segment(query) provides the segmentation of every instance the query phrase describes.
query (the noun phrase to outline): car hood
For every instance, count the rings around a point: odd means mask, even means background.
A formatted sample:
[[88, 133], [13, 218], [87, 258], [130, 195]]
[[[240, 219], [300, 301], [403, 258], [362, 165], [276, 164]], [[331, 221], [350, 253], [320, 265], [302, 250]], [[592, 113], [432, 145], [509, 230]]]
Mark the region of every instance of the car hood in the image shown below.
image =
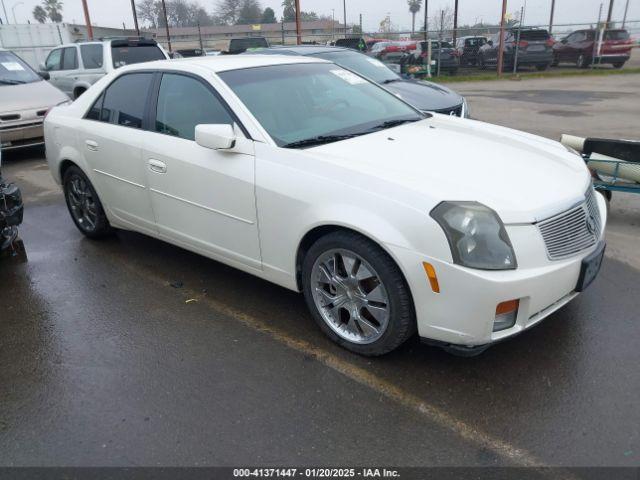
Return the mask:
[[442, 201], [477, 201], [495, 210], [507, 224], [522, 223], [534, 223], [568, 209], [583, 200], [592, 179], [582, 158], [570, 152], [559, 143], [522, 132], [480, 122], [435, 114], [432, 118], [371, 134], [305, 150], [318, 161], [327, 162], [346, 170], [344, 177], [354, 184], [373, 186], [378, 194], [403, 202], [418, 202], [411, 207], [422, 209], [426, 213]]
[[51, 107], [59, 104], [62, 102], [69, 100], [68, 96], [46, 81], [42, 80], [31, 83], [16, 85], [0, 85], [0, 110], [2, 113]]
[[410, 80], [402, 80], [385, 85], [386, 88], [398, 95], [404, 100], [422, 111], [437, 111], [441, 110], [452, 109], [461, 105], [463, 101], [462, 96], [447, 88], [430, 82]]

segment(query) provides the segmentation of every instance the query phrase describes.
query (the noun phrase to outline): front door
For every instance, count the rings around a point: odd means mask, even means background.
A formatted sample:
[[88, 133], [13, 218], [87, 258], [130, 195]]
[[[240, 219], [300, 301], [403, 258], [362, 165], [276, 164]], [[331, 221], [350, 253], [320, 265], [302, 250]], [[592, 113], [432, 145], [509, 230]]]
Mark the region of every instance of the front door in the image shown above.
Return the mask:
[[[176, 73], [164, 73], [160, 83], [156, 107], [152, 115], [155, 121], [144, 142], [144, 158], [146, 165], [152, 203], [159, 233], [168, 239], [200, 252], [259, 269], [261, 264], [254, 187], [255, 159], [253, 155], [213, 150], [197, 145], [194, 140], [196, 124], [235, 124], [232, 114], [210, 84], [197, 77]], [[242, 142], [252, 147], [252, 141], [243, 138]], [[243, 137], [241, 130], [236, 126], [237, 133]]]
[[88, 113], [82, 129], [79, 133], [80, 146], [90, 167], [94, 185], [106, 209], [123, 224], [146, 233], [156, 233], [155, 220], [148, 191], [146, 163], [144, 159], [142, 146], [145, 124], [144, 115], [154, 76], [150, 73], [134, 73], [122, 75], [114, 81], [98, 99]]

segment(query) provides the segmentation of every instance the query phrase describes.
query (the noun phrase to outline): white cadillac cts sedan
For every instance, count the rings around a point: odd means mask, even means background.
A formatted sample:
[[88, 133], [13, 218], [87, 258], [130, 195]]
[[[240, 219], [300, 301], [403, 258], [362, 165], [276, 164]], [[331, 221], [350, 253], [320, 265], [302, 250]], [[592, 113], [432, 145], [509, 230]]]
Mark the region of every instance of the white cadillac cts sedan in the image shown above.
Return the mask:
[[351, 351], [377, 356], [393, 350], [414, 334], [457, 353], [472, 354], [530, 327], [570, 301], [596, 278], [603, 256], [606, 213], [603, 197], [594, 193], [589, 173], [581, 158], [555, 142], [513, 130], [464, 119], [421, 113], [381, 87], [330, 62], [304, 57], [254, 56], [226, 56], [146, 63], [123, 68], [103, 78], [71, 105], [55, 108], [45, 120], [47, 158], [54, 179], [62, 185], [71, 217], [82, 233], [96, 239], [117, 228], [142, 232], [235, 267], [292, 290], [302, 291], [313, 316], [327, 336]]

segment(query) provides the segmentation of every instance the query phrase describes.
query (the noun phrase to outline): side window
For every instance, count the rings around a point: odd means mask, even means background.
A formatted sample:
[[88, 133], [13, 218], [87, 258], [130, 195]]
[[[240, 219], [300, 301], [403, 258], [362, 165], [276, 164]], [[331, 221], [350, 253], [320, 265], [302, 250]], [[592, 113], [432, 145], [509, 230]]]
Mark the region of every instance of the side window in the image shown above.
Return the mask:
[[211, 91], [201, 82], [188, 76], [173, 74], [164, 74], [161, 82], [158, 99], [155, 127], [156, 132], [171, 135], [190, 140], [195, 140], [195, 126], [199, 124], [233, 124], [233, 119], [225, 107]]
[[103, 92], [94, 103], [90, 110], [87, 113], [85, 117], [87, 119], [99, 121], [101, 120], [101, 112], [103, 104], [105, 94]]
[[69, 47], [64, 49], [64, 52], [62, 66], [62, 70], [74, 70], [78, 68], [77, 47]]
[[[104, 98], [99, 116], [100, 121], [133, 128], [142, 128], [147, 96], [153, 77], [153, 73], [135, 73], [124, 75], [115, 80], [107, 89], [103, 94]], [[89, 114], [95, 115], [92, 108]], [[98, 105], [97, 101], [94, 108]]]
[[61, 69], [62, 53], [62, 49], [56, 49], [51, 51], [47, 59], [45, 64], [47, 71], [56, 71]]
[[85, 44], [80, 47], [81, 51], [82, 61], [85, 69], [98, 69], [102, 68], [103, 64], [103, 44]]

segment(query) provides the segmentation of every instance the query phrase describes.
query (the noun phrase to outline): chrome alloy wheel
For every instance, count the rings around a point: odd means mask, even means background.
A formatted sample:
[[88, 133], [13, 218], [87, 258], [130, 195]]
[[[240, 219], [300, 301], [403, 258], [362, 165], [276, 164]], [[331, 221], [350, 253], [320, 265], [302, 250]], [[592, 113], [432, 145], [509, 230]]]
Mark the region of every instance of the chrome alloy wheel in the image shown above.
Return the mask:
[[371, 344], [383, 336], [389, 324], [389, 298], [385, 287], [375, 269], [362, 258], [353, 252], [345, 249], [335, 249], [324, 252], [314, 263], [311, 274], [312, 293], [315, 305], [326, 324], [338, 335], [347, 341], [358, 344]]
[[98, 211], [96, 203], [88, 183], [78, 175], [74, 175], [69, 181], [67, 195], [72, 214], [78, 223], [84, 230], [89, 231], [95, 230], [98, 220]]

